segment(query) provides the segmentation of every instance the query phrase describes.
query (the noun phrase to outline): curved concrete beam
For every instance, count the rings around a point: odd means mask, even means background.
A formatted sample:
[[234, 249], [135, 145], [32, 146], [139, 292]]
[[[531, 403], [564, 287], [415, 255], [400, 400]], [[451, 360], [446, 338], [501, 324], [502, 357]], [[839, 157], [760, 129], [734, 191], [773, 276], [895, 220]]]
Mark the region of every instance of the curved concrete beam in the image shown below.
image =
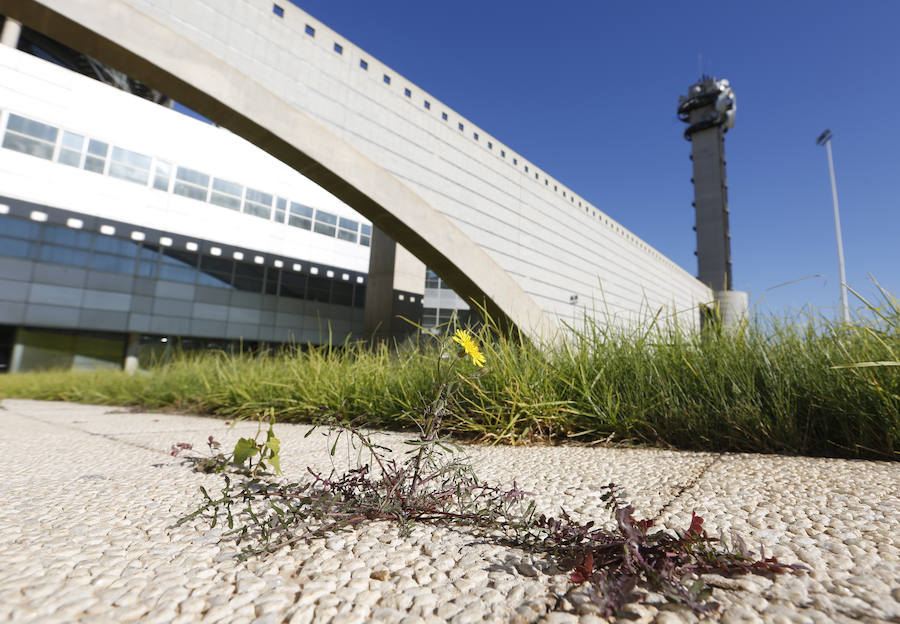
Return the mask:
[[186, 105], [265, 150], [344, 201], [437, 272], [459, 295], [480, 306], [501, 323], [514, 325], [527, 336], [538, 341], [550, 340], [558, 330], [536, 303], [481, 247], [404, 183], [321, 124], [213, 53], [120, 0], [1, 0], [0, 11], [26, 25], [130, 75]]

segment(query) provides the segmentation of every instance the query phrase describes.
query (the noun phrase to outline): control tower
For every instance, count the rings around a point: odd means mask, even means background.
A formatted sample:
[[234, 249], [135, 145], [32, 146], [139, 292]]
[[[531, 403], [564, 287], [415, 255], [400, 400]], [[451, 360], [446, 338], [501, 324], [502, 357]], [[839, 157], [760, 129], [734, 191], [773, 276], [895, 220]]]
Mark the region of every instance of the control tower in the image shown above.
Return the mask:
[[726, 325], [736, 322], [747, 313], [747, 294], [733, 290], [724, 136], [728, 129], [733, 128], [737, 106], [734, 93], [727, 80], [702, 76], [699, 82], [690, 86], [687, 95], [679, 96], [678, 115], [680, 120], [689, 124], [683, 136], [692, 143], [693, 178], [695, 197], [695, 228], [697, 239], [698, 279], [714, 290], [717, 309], [713, 313], [713, 318], [717, 317]]

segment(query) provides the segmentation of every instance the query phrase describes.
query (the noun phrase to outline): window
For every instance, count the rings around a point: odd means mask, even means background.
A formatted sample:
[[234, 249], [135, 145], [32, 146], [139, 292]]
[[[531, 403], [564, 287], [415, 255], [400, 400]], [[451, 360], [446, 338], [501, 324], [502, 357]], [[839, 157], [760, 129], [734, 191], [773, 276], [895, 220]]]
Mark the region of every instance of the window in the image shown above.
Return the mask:
[[488, 149], [492, 149], [493, 147], [492, 142], [489, 141], [487, 145], [488, 145]]
[[478, 141], [479, 139], [479, 135], [476, 131], [475, 133], [473, 133], [474, 140]]
[[428, 100], [424, 100], [423, 104], [424, 108], [430, 110], [431, 106], [431, 104]]
[[313, 209], [307, 206], [293, 202], [290, 202], [290, 211], [288, 217], [288, 224], [292, 226], [308, 230], [312, 228]]
[[280, 6], [276, 4], [273, 4], [273, 13], [277, 16], [281, 18], [283, 18], [284, 14], [284, 9]]
[[256, 190], [247, 188], [245, 198], [243, 212], [268, 220], [271, 216], [273, 195]]
[[171, 164], [163, 161], [157, 161], [155, 165], [153, 188], [166, 192], [168, 192], [172, 169]]
[[307, 24], [306, 26], [305, 24], [305, 34], [310, 35], [308, 36], [314, 37], [315, 35], [315, 28]]
[[152, 278], [156, 276], [156, 269], [158, 258], [157, 248], [151, 245], [145, 245], [140, 250], [138, 258], [137, 276]]
[[524, 167], [524, 171], [527, 172], [529, 171], [529, 167], [527, 165]]
[[368, 69], [368, 65], [367, 61], [361, 59], [359, 63], [360, 68], [364, 69], [362, 70], [366, 70]]
[[86, 137], [65, 131], [63, 133], [62, 144], [57, 158], [57, 162], [78, 168], [82, 166], [85, 138]]
[[405, 88], [404, 91], [404, 95], [409, 98], [410, 96], [411, 98], [411, 90], [407, 88]]
[[437, 275], [433, 270], [427, 269], [426, 274], [425, 288], [430, 289], [436, 289], [440, 287], [440, 281]]
[[513, 158], [513, 164], [516, 165], [518, 164], [517, 159], [518, 158]]
[[152, 160], [151, 157], [138, 153], [129, 151], [118, 147], [113, 147], [111, 159], [108, 174], [113, 177], [144, 185], [146, 185], [149, 179], [150, 168]]
[[505, 155], [505, 150], [501, 150], [501, 157], [505, 158], [506, 154]]
[[362, 224], [361, 227], [360, 244], [364, 246], [370, 246], [372, 226], [366, 224]]
[[383, 82], [386, 84], [390, 85], [391, 81], [391, 79], [389, 75], [385, 74], [383, 76]]
[[261, 293], [263, 288], [264, 267], [246, 263], [235, 263], [234, 284], [236, 289]]
[[274, 220], [279, 223], [284, 223], [285, 219], [287, 200], [280, 197], [276, 199], [276, 206], [274, 216]]
[[42, 242], [68, 246], [86, 250], [90, 250], [93, 237], [91, 233], [60, 226], [47, 225], [43, 227]]
[[194, 283], [197, 275], [196, 267], [198, 260], [198, 256], [193, 253], [179, 251], [172, 249], [163, 249], [160, 257], [160, 261], [158, 269], [158, 275], [159, 279], [175, 281], [187, 283]]
[[46, 159], [52, 159], [58, 134], [57, 128], [10, 113], [7, 127], [2, 146], [5, 148]]
[[336, 42], [333, 45], [333, 51], [337, 53], [342, 55], [343, 51], [343, 46]]
[[337, 237], [342, 240], [348, 241], [353, 243], [357, 243], [358, 237], [358, 230], [359, 226], [358, 222], [344, 218], [339, 218], [339, 228], [337, 233]]
[[88, 152], [85, 158], [83, 169], [102, 174], [105, 169], [106, 161], [109, 149], [108, 144], [94, 139], [90, 139], [88, 145]]
[[463, 123], [459, 122], [458, 125], [459, 132], [464, 130], [464, 126]]
[[442, 120], [446, 121], [448, 120], [448, 116], [446, 112], [443, 112], [442, 115]]
[[88, 251], [55, 245], [41, 244], [39, 255], [39, 260], [45, 262], [72, 266], [87, 267], [90, 255]]
[[321, 234], [334, 237], [336, 232], [337, 217], [332, 214], [318, 210], [316, 210], [315, 218], [314, 231]]
[[229, 288], [232, 282], [232, 277], [234, 269], [234, 261], [230, 259], [210, 256], [202, 256], [200, 260], [200, 273], [198, 277], [198, 283], [202, 285]]
[[213, 189], [209, 199], [210, 203], [240, 212], [243, 192], [243, 187], [238, 184], [217, 178], [214, 178], [212, 187]]
[[206, 201], [210, 178], [211, 177], [206, 174], [180, 166], [177, 169], [173, 193], [201, 201]]
[[284, 271], [281, 277], [280, 292], [281, 296], [303, 299], [306, 297], [306, 285], [307, 279], [305, 275], [295, 272], [290, 272]]

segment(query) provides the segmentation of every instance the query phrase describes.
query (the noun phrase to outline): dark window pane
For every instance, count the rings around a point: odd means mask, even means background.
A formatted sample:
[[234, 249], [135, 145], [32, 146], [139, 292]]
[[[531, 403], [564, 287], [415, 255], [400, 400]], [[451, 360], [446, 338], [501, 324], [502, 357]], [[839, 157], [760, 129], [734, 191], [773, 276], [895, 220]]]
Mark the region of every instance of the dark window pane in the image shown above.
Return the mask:
[[265, 294], [278, 295], [279, 270], [275, 268], [269, 267], [266, 272]]
[[330, 300], [330, 293], [332, 280], [326, 278], [311, 276], [309, 278], [307, 292], [307, 298], [314, 301], [327, 302]]
[[281, 277], [281, 296], [284, 296], [301, 299], [305, 298], [306, 290], [306, 276], [299, 273], [284, 271]]
[[214, 257], [205, 256], [201, 258], [201, 271], [198, 278], [198, 284], [220, 287], [231, 287], [233, 268], [234, 264], [232, 260]]
[[239, 289], [254, 292], [262, 292], [263, 280], [263, 267], [241, 263], [236, 263], [235, 267], [234, 286]]
[[221, 274], [213, 272], [199, 272], [197, 278], [197, 285], [225, 288], [231, 288], [231, 274]]
[[361, 233], [365, 235], [371, 235], [372, 227], [371, 225], [366, 224], [362, 224], [361, 227]]
[[315, 224], [314, 229], [315, 232], [329, 236], [334, 237], [336, 229], [334, 226], [321, 223], [317, 221]]
[[352, 232], [344, 229], [338, 229], [338, 237], [339, 239], [355, 243], [357, 242], [357, 236], [356, 232]]
[[85, 249], [90, 249], [93, 236], [91, 232], [86, 232], [66, 227], [46, 225], [43, 231], [42, 240], [45, 242], [70, 246]]
[[89, 256], [89, 252], [81, 250], [44, 244], [40, 247], [39, 258], [42, 261], [73, 266], [88, 266]]
[[360, 244], [364, 246], [370, 246], [370, 237], [361, 235], [360, 238]]
[[332, 288], [331, 302], [340, 305], [351, 305], [353, 301], [353, 285], [348, 282], [333, 281]]
[[83, 167], [85, 170], [94, 172], [102, 174], [105, 166], [105, 159], [99, 158], [92, 156], [86, 156], [85, 161]]
[[313, 217], [313, 209], [307, 206], [293, 202], [291, 202], [290, 211], [292, 215], [296, 215], [311, 218]]
[[88, 147], [88, 153], [105, 159], [108, 152], [108, 144], [94, 139], [90, 139]]
[[34, 254], [34, 244], [25, 240], [15, 239], [4, 236], [0, 236], [0, 256], [10, 256], [24, 258], [32, 258]]
[[365, 300], [366, 288], [365, 284], [354, 284], [354, 297], [353, 306], [359, 308], [364, 308], [365, 304]]
[[358, 227], [358, 222], [348, 219], [341, 217], [339, 220], [339, 224], [341, 228], [348, 229], [352, 231], [357, 231]]
[[310, 230], [312, 225], [312, 221], [308, 218], [298, 217], [291, 214], [289, 217], [288, 224], [292, 226], [308, 230]]

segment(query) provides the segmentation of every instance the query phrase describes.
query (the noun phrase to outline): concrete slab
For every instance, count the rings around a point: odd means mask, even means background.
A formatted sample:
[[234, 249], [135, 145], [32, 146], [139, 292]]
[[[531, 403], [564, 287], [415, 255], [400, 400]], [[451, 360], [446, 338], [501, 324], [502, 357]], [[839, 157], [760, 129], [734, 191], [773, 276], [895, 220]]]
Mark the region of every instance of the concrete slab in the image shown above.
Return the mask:
[[[521, 552], [488, 543], [457, 530], [422, 525], [403, 538], [393, 525], [381, 521], [287, 548], [269, 557], [237, 562], [235, 545], [202, 520], [175, 527], [175, 521], [198, 505], [200, 484], [217, 493], [221, 478], [197, 473], [166, 452], [172, 443], [186, 441], [201, 446], [210, 433], [226, 445], [256, 429], [251, 422], [230, 429], [215, 419], [167, 414], [141, 414], [122, 408], [5, 399], [0, 410], [0, 560], [0, 621], [29, 622], [434, 622], [579, 621], [579, 616], [548, 612], [555, 602], [551, 588], [564, 581]], [[469, 447], [465, 448], [481, 477], [535, 492], [539, 507], [555, 515], [561, 505], [582, 517], [606, 521], [598, 490], [611, 480], [625, 486], [641, 517], [653, 517], [666, 526], [686, 527], [693, 509], [705, 517], [708, 529], [737, 529], [755, 551], [760, 542], [786, 562], [806, 562], [813, 571], [796, 576], [718, 578], [714, 596], [724, 607], [714, 618], [723, 621], [891, 622], [900, 619], [900, 472], [898, 464], [752, 455], [727, 455], [650, 450], [573, 447]], [[323, 470], [347, 460], [349, 450], [341, 445], [333, 461], [318, 434], [305, 438], [306, 426], [278, 424], [286, 475], [300, 478], [308, 464]], [[634, 607], [632, 622], [696, 622], [691, 613], [656, 602], [652, 595]], [[379, 433], [376, 440], [402, 450], [403, 434]], [[536, 564], [535, 576], [523, 576], [516, 566], [523, 562]], [[581, 615], [580, 622], [597, 622], [590, 615]], [[535, 610], [515, 611], [530, 602]]]

